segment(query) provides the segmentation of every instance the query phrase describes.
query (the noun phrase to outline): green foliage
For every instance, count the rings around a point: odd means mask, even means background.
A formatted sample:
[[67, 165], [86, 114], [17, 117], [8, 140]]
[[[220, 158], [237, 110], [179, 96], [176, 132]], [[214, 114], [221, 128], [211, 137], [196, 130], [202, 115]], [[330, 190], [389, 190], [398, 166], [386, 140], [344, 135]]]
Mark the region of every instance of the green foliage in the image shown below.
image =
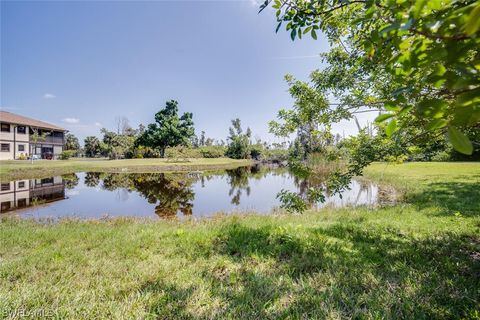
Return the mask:
[[67, 150], [74, 150], [77, 154], [80, 150], [80, 146], [78, 138], [71, 133], [67, 133], [65, 136], [65, 142], [64, 149]]
[[288, 149], [276, 148], [265, 148], [263, 152], [263, 159], [267, 161], [274, 162], [283, 162], [287, 161], [289, 157], [289, 153]]
[[18, 160], [27, 160], [27, 158], [26, 154], [22, 153], [18, 156]]
[[72, 157], [76, 155], [77, 153], [77, 151], [75, 150], [63, 150], [59, 156], [59, 159], [62, 160], [67, 160]]
[[202, 154], [200, 150], [197, 148], [193, 148], [186, 146], [177, 146], [173, 147], [170, 147], [166, 148], [165, 153], [165, 157], [171, 159], [181, 159], [198, 158], [202, 158]]
[[444, 133], [448, 130], [449, 140], [457, 151], [471, 155], [472, 149], [466, 138], [465, 131], [470, 128], [479, 126], [480, 118], [480, 37], [479, 22], [480, 3], [476, 1], [457, 1], [443, 0], [421, 1], [340, 1], [268, 0], [262, 5], [261, 10], [273, 2], [279, 24], [277, 31], [283, 23], [293, 39], [309, 32], [315, 39], [319, 30], [325, 35], [331, 46], [331, 50], [321, 56], [328, 67], [312, 74], [312, 87], [324, 95], [334, 95], [339, 102], [332, 111], [330, 118], [334, 122], [341, 118], [348, 118], [359, 110], [381, 110], [389, 112], [376, 119], [380, 122], [392, 118], [385, 128], [388, 137], [410, 126], [417, 125], [425, 131]]
[[136, 138], [134, 135], [118, 134], [109, 131], [105, 129], [101, 129], [104, 134], [103, 141], [103, 149], [102, 153], [106, 155], [111, 159], [117, 159], [132, 158], [134, 154], [134, 149]]
[[85, 156], [88, 157], [96, 157], [100, 155], [102, 150], [101, 151], [101, 146], [100, 141], [97, 137], [93, 136], [87, 136], [84, 141], [84, 148]]
[[303, 212], [307, 209], [307, 205], [299, 195], [294, 192], [292, 192], [285, 190], [281, 190], [277, 195], [277, 199], [279, 199], [281, 203], [281, 208], [285, 209], [287, 212], [292, 213], [299, 212]]
[[155, 123], [149, 124], [146, 130], [138, 139], [137, 144], [156, 149], [160, 152], [161, 157], [165, 157], [165, 149], [168, 147], [172, 147], [181, 145], [188, 146], [194, 134], [194, 129], [192, 117], [192, 113], [184, 113], [180, 118], [178, 114], [178, 102], [174, 100], [166, 102], [166, 107], [155, 114]]
[[254, 159], [255, 160], [261, 160], [263, 156], [264, 152], [264, 148], [263, 145], [259, 144], [254, 144], [250, 146], [250, 158]]
[[226, 150], [226, 148], [222, 146], [203, 146], [199, 148], [199, 150], [203, 158], [219, 158], [224, 157]]
[[330, 131], [330, 120], [328, 117], [330, 107], [323, 93], [310, 86], [308, 83], [296, 80], [288, 74], [285, 78], [290, 87], [289, 91], [294, 101], [293, 107], [289, 110], [283, 109], [278, 112], [277, 117], [279, 121], [271, 121], [269, 124], [270, 132], [280, 137], [288, 137], [293, 133], [297, 133], [297, 138], [295, 142], [294, 149], [295, 157], [305, 159], [309, 153], [321, 150], [323, 147], [331, 142], [332, 138]]
[[244, 134], [241, 126], [241, 122], [239, 118], [232, 120], [232, 127], [229, 128], [229, 138], [228, 136], [229, 143], [226, 150], [225, 155], [228, 157], [235, 159], [246, 159], [250, 158], [251, 141], [250, 140], [251, 136], [251, 132], [249, 128], [247, 130]]

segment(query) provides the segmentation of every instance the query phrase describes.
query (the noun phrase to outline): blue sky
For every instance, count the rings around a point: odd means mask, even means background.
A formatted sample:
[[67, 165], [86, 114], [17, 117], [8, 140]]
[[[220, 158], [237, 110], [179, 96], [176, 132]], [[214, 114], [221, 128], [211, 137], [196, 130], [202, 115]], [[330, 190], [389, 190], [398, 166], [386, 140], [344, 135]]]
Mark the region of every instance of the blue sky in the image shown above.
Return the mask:
[[[115, 128], [115, 117], [126, 116], [133, 127], [152, 122], [154, 114], [170, 99], [178, 100], [181, 111], [193, 112], [196, 131], [206, 130], [207, 136], [219, 139], [226, 139], [231, 118], [239, 117], [244, 125], [251, 128], [255, 136], [272, 142], [273, 138], [268, 132], [268, 121], [274, 119], [278, 108], [289, 107], [292, 102], [282, 76], [288, 73], [305, 80], [311, 71], [322, 66], [318, 54], [328, 49], [327, 41], [309, 39], [292, 42], [285, 31], [275, 34], [275, 19], [273, 10], [258, 15], [258, 5], [254, 0], [240, 1], [87, 1], [83, 2], [53, 1], [43, 2], [1, 1], [1, 106], [4, 110], [40, 119], [63, 126], [82, 139], [88, 135], [99, 135], [100, 127]], [[355, 125], [346, 123], [336, 127], [336, 131], [350, 133], [355, 131]]]

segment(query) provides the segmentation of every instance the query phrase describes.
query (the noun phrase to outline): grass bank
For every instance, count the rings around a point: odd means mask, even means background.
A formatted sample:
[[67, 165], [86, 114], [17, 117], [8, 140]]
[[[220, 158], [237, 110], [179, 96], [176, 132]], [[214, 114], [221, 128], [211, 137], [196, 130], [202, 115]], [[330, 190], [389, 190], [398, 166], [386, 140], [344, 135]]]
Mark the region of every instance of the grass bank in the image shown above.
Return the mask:
[[[385, 167], [376, 163], [365, 171], [372, 178], [394, 184], [404, 192], [406, 202], [393, 207], [370, 210], [365, 208], [336, 210], [330, 209], [298, 215], [220, 217], [208, 220], [179, 222], [163, 221], [153, 223], [124, 219], [108, 221], [67, 221], [57, 224], [41, 224], [4, 218], [0, 224], [0, 318], [21, 310], [32, 315], [40, 313], [66, 318], [127, 319], [180, 319], [375, 318], [480, 318], [480, 213], [478, 193], [470, 187], [479, 185], [480, 164], [413, 164]], [[459, 198], [458, 189], [463, 190], [471, 205]]]
[[29, 161], [0, 161], [0, 181], [19, 179], [38, 178], [82, 171], [113, 172], [163, 172], [182, 171], [209, 170], [233, 168], [251, 163], [251, 160], [238, 160], [227, 158], [199, 158], [197, 159], [174, 160], [172, 159], [136, 159], [118, 160], [92, 159], [48, 160], [36, 160], [33, 164]]

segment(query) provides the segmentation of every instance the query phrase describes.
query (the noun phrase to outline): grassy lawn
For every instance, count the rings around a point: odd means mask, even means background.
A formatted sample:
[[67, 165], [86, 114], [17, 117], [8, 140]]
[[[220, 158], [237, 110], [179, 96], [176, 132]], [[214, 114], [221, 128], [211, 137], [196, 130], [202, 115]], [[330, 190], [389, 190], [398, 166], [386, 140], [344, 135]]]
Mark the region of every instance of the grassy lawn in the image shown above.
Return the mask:
[[208, 220], [179, 222], [171, 221], [149, 222], [125, 219], [87, 222], [67, 221], [57, 224], [41, 224], [8, 218], [0, 221], [0, 319], [18, 310], [75, 319], [233, 319], [392, 318], [420, 319], [443, 318], [480, 318], [480, 164], [454, 163], [413, 163], [402, 165], [375, 164], [366, 169], [366, 175], [382, 183], [394, 185], [403, 195], [404, 202], [391, 207], [375, 209], [327, 209], [302, 215], [244, 216], [220, 217]]
[[233, 168], [250, 163], [250, 160], [236, 160], [228, 158], [201, 158], [199, 159], [183, 159], [179, 160], [169, 159], [139, 159], [117, 160], [95, 159], [81, 159], [59, 160], [36, 160], [33, 164], [29, 161], [0, 161], [0, 180], [9, 180], [45, 177], [82, 171], [113, 172], [127, 171], [128, 172], [164, 172], [173, 171]]

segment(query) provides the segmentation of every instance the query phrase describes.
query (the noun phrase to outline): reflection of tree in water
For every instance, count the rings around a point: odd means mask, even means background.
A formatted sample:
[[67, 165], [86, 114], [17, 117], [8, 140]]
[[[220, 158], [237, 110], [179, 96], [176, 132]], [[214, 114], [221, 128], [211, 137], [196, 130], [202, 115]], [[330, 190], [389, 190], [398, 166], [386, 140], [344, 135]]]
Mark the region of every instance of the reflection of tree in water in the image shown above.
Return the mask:
[[251, 173], [251, 167], [241, 167], [231, 170], [226, 170], [227, 178], [227, 182], [230, 186], [229, 195], [232, 197], [231, 202], [232, 204], [239, 205], [241, 196], [244, 190], [249, 197], [251, 191], [248, 179]]
[[65, 187], [70, 190], [75, 188], [78, 184], [79, 183], [79, 179], [77, 175], [74, 173], [69, 173], [71, 174], [66, 174], [62, 175], [62, 178], [65, 184]]
[[283, 170], [280, 170], [276, 167], [272, 166], [256, 164], [257, 165], [241, 167], [234, 169], [230, 170], [226, 170], [220, 174], [226, 174], [227, 178], [227, 182], [230, 187], [229, 194], [232, 198], [231, 203], [235, 205], [239, 205], [241, 200], [242, 194], [244, 190], [247, 196], [250, 196], [251, 190], [249, 183], [249, 179], [259, 180], [269, 175], [281, 175], [287, 172]]
[[158, 204], [155, 208], [155, 213], [161, 217], [171, 217], [176, 215], [179, 211], [186, 215], [191, 215], [193, 208], [193, 201], [195, 194], [192, 189], [192, 183], [197, 179], [181, 174], [167, 174], [162, 173], [158, 174], [146, 174], [134, 175], [133, 184], [138, 191], [147, 199], [149, 203]]
[[[308, 202], [308, 192], [309, 188], [322, 189], [323, 193], [327, 198], [332, 196], [332, 193], [328, 191], [326, 180], [323, 175], [313, 175], [307, 178], [299, 177], [293, 175], [294, 179], [294, 183], [298, 190], [298, 194], [304, 199]], [[371, 182], [364, 180], [356, 180], [358, 186], [358, 190], [352, 199], [354, 199], [350, 204], [357, 204], [361, 201], [367, 203], [371, 203], [374, 196]], [[308, 205], [313, 206], [315, 202], [310, 201]], [[340, 194], [340, 198], [342, 198], [342, 194]]]
[[118, 189], [121, 188], [131, 191], [134, 189], [132, 176], [129, 174], [115, 173], [111, 173], [113, 174], [108, 174], [103, 177], [102, 187], [104, 190], [113, 191]]
[[185, 215], [191, 215], [193, 210], [193, 200], [195, 195], [191, 187], [193, 182], [200, 178], [200, 176], [194, 175], [157, 173], [143, 174], [112, 173], [108, 174], [91, 172], [86, 174], [85, 179], [85, 185], [92, 187], [96, 187], [102, 182], [102, 189], [113, 191], [121, 189], [127, 193], [119, 194], [122, 199], [128, 198], [128, 192], [137, 191], [146, 198], [149, 203], [156, 204], [155, 213], [162, 217], [170, 217], [175, 216], [177, 212], [181, 212]]
[[89, 187], [96, 187], [99, 185], [101, 176], [101, 173], [97, 172], [87, 172], [84, 179], [84, 184]]

